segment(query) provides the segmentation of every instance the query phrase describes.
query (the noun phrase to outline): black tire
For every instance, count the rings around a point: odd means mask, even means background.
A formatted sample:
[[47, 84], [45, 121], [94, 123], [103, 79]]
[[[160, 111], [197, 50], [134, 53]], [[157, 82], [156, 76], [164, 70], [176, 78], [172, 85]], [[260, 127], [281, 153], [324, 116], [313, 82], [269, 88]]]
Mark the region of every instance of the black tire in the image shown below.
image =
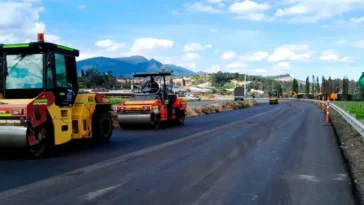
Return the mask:
[[[35, 129], [34, 128], [35, 136], [35, 137], [39, 144], [31, 146], [29, 145], [28, 149], [28, 153], [29, 153], [31, 157], [35, 158], [47, 156], [56, 155], [54, 136], [54, 128], [53, 126], [51, 117], [47, 113], [47, 121], [42, 125]], [[27, 132], [31, 132], [28, 128]]]
[[179, 110], [175, 113], [177, 113], [176, 118], [174, 121], [174, 124], [179, 125], [183, 125], [185, 120], [185, 110]]
[[112, 135], [113, 131], [113, 123], [112, 116], [110, 112], [105, 112], [99, 111], [94, 114], [92, 125], [92, 138], [95, 142], [100, 143], [105, 143], [109, 141]]
[[152, 118], [150, 126], [151, 129], [156, 130], [159, 128], [160, 122], [160, 115], [152, 115], [151, 118]]
[[[38, 144], [30, 146], [30, 143], [28, 149], [31, 157], [38, 157], [43, 156], [46, 152], [48, 143], [47, 140], [47, 135], [44, 126], [42, 126], [34, 131], [34, 134], [35, 138], [38, 142]], [[28, 128], [28, 131], [26, 132], [31, 132]]]

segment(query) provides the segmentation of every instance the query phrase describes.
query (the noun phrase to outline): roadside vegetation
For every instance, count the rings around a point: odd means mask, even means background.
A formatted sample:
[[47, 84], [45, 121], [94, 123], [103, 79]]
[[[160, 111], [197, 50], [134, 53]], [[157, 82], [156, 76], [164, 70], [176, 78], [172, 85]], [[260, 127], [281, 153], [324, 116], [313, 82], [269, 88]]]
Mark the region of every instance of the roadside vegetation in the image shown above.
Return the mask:
[[349, 113], [355, 115], [356, 119], [360, 120], [364, 120], [364, 101], [338, 101], [336, 102], [332, 102], [336, 105], [337, 105]]

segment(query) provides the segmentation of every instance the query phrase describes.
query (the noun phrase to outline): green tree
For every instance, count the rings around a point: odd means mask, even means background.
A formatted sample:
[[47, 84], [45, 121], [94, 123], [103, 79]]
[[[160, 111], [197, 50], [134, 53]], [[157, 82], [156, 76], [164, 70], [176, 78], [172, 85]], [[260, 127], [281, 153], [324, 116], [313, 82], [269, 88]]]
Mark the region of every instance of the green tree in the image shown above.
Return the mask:
[[326, 94], [331, 95], [332, 94], [334, 89], [333, 84], [333, 80], [331, 78], [330, 76], [327, 82], [327, 85], [328, 93]]
[[299, 85], [298, 86], [298, 81], [295, 79], [293, 79], [293, 86], [292, 84], [293, 92], [294, 92], [298, 93]]
[[321, 93], [320, 85], [318, 76], [316, 76], [316, 89], [315, 89], [318, 94]]
[[326, 84], [326, 80], [324, 76], [322, 76], [321, 85], [321, 92], [323, 96], [326, 96], [327, 94]]
[[277, 93], [278, 91], [278, 96], [283, 96], [283, 90], [282, 85], [278, 84], [276, 86]]
[[316, 90], [315, 87], [316, 89], [315, 81], [315, 77], [316, 76], [312, 75], [312, 79], [311, 88], [313, 96], [317, 95], [316, 94]]
[[310, 84], [309, 77], [308, 75], [306, 79], [305, 90], [306, 95], [307, 97], [310, 93]]
[[344, 77], [342, 87], [342, 95], [344, 100], [347, 100], [348, 99], [349, 85], [349, 79], [346, 77]]

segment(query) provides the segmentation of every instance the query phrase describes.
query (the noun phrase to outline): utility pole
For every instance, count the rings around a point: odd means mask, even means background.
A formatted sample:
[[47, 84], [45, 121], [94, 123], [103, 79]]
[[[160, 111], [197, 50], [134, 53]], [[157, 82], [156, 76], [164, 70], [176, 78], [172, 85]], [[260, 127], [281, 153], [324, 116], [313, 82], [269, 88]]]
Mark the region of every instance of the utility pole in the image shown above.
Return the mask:
[[246, 95], [246, 73], [244, 76], [244, 99]]

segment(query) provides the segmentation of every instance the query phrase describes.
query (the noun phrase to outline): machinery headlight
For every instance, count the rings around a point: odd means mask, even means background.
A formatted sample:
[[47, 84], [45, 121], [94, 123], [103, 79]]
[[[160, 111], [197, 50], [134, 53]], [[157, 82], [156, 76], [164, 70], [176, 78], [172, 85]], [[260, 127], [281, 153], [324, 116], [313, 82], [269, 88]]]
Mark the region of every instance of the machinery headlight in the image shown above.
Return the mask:
[[24, 109], [18, 108], [16, 108], [12, 110], [12, 114], [15, 115], [23, 115], [24, 113]]

